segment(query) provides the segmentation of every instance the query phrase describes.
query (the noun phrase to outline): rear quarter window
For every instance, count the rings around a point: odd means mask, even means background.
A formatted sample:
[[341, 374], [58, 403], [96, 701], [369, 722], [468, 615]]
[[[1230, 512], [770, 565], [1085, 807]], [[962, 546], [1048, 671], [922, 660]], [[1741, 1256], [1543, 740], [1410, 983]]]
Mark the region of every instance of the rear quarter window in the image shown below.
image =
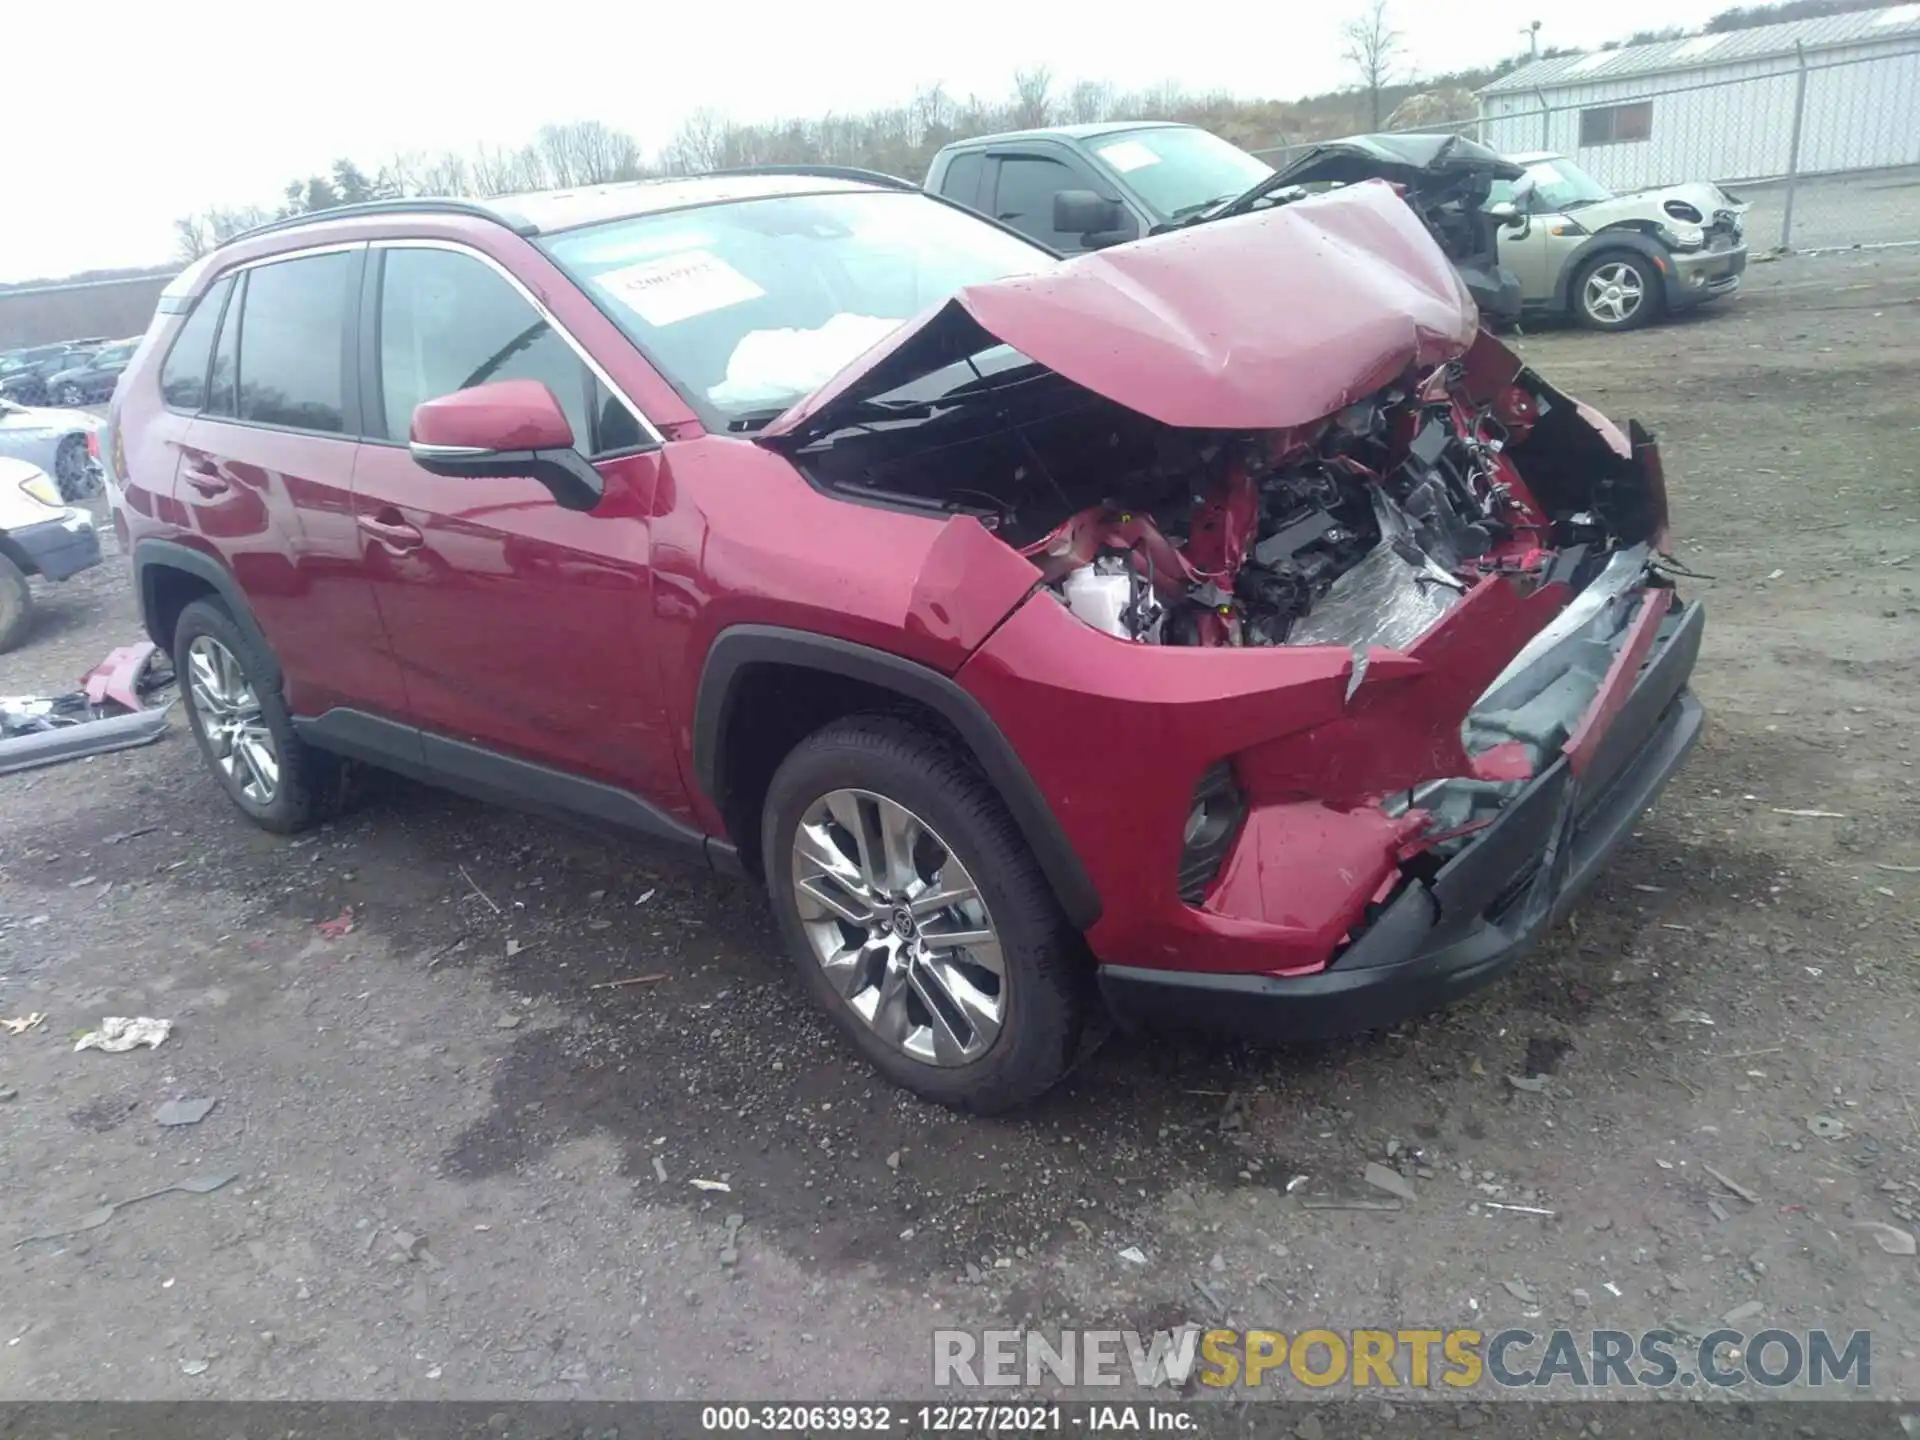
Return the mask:
[[984, 159], [981, 152], [963, 152], [952, 159], [942, 180], [940, 192], [945, 198], [978, 210], [980, 181], [984, 168]]
[[205, 404], [207, 373], [215, 331], [232, 284], [231, 276], [219, 281], [203, 295], [180, 328], [162, 365], [160, 384], [164, 402], [170, 407], [196, 412]]

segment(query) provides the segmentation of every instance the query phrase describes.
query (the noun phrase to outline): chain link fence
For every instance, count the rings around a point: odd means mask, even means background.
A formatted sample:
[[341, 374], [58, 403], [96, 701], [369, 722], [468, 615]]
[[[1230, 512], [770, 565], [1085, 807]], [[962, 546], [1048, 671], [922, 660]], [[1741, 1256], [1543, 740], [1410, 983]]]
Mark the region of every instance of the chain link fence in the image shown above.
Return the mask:
[[[1753, 205], [1746, 228], [1756, 244], [1776, 235], [1779, 249], [1811, 248], [1920, 243], [1920, 174], [1901, 175], [1902, 168], [1920, 167], [1920, 46], [1839, 59], [1798, 57], [1743, 66], [1761, 72], [1708, 80], [1646, 78], [1636, 93], [1620, 80], [1567, 87], [1563, 71], [1553, 96], [1544, 90], [1499, 92], [1481, 96], [1481, 113], [1472, 119], [1407, 127], [1397, 133], [1457, 132], [1510, 156], [1546, 152], [1568, 157], [1616, 191], [1705, 179], [1732, 186]], [[1278, 169], [1321, 142], [1307, 142], [1252, 152]], [[1823, 207], [1811, 226], [1804, 222], [1806, 206], [1816, 201]]]

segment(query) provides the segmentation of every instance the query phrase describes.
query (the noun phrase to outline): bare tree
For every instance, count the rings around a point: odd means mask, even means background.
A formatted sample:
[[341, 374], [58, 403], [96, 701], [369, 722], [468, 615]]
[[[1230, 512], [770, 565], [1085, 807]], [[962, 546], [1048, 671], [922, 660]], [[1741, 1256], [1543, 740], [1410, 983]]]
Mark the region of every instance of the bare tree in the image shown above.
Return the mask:
[[176, 218], [173, 223], [176, 251], [181, 259], [190, 263], [207, 254], [215, 245], [207, 219], [204, 215], [195, 214]]
[[1064, 102], [1064, 111], [1068, 123], [1090, 123], [1110, 119], [1115, 115], [1115, 88], [1108, 82], [1082, 80], [1075, 83]]
[[1050, 97], [1052, 77], [1049, 67], [1042, 65], [1017, 71], [1014, 76], [1014, 104], [1012, 120], [1015, 128], [1039, 128], [1048, 125], [1052, 108]]
[[181, 259], [190, 262], [200, 258], [228, 240], [273, 218], [269, 212], [257, 206], [230, 208], [216, 208], [179, 218], [174, 221], [176, 247]]
[[540, 164], [542, 183], [564, 188], [640, 178], [647, 173], [637, 141], [632, 136], [594, 119], [541, 127], [530, 147]]
[[1360, 16], [1346, 22], [1340, 30], [1344, 41], [1343, 58], [1355, 69], [1360, 88], [1368, 99], [1371, 128], [1378, 130], [1382, 123], [1383, 91], [1389, 86], [1403, 50], [1401, 33], [1391, 25], [1387, 13], [1389, 0], [1373, 0], [1370, 8]]

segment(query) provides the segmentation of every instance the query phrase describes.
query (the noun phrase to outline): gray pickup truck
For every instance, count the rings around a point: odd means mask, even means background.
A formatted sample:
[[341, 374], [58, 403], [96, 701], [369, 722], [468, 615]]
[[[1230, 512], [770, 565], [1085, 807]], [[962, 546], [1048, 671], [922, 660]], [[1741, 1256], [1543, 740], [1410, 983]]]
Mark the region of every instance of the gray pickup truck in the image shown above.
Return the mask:
[[1522, 177], [1522, 169], [1474, 143], [1450, 135], [1385, 137], [1367, 154], [1334, 156], [1317, 146], [1311, 173], [1280, 172], [1211, 132], [1180, 123], [1135, 121], [1055, 127], [975, 138], [950, 145], [935, 155], [923, 188], [980, 211], [1064, 254], [1078, 254], [1194, 223], [1201, 223], [1298, 198], [1304, 184], [1383, 178], [1395, 182], [1462, 275], [1484, 314], [1499, 321], [1516, 320], [1521, 312], [1520, 283], [1498, 262], [1496, 233], [1516, 212], [1487, 210], [1491, 184]]

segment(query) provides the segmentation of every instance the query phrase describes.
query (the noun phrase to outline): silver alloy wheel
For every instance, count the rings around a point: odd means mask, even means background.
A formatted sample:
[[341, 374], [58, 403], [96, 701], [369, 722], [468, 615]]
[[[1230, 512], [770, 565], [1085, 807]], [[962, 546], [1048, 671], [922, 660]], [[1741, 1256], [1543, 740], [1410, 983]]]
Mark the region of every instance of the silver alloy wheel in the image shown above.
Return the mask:
[[61, 404], [70, 407], [80, 406], [84, 402], [84, 398], [77, 385], [70, 383], [62, 387], [59, 398]]
[[279, 756], [254, 689], [233, 653], [213, 636], [202, 634], [191, 640], [187, 652], [187, 672], [192, 702], [215, 760], [250, 802], [264, 806], [272, 802], [279, 788]]
[[1645, 298], [1641, 275], [1635, 267], [1622, 260], [1598, 265], [1589, 275], [1583, 288], [1583, 303], [1591, 317], [1604, 323], [1616, 325], [1623, 324], [1638, 312]]
[[890, 798], [864, 790], [838, 789], [821, 797], [806, 809], [792, 841], [792, 877], [800, 918], [814, 957], [845, 1002], [879, 1038], [915, 1060], [944, 1068], [971, 1063], [991, 1048], [1007, 1016], [1008, 984], [1000, 940], [980, 890], [949, 846], [924, 820]]

